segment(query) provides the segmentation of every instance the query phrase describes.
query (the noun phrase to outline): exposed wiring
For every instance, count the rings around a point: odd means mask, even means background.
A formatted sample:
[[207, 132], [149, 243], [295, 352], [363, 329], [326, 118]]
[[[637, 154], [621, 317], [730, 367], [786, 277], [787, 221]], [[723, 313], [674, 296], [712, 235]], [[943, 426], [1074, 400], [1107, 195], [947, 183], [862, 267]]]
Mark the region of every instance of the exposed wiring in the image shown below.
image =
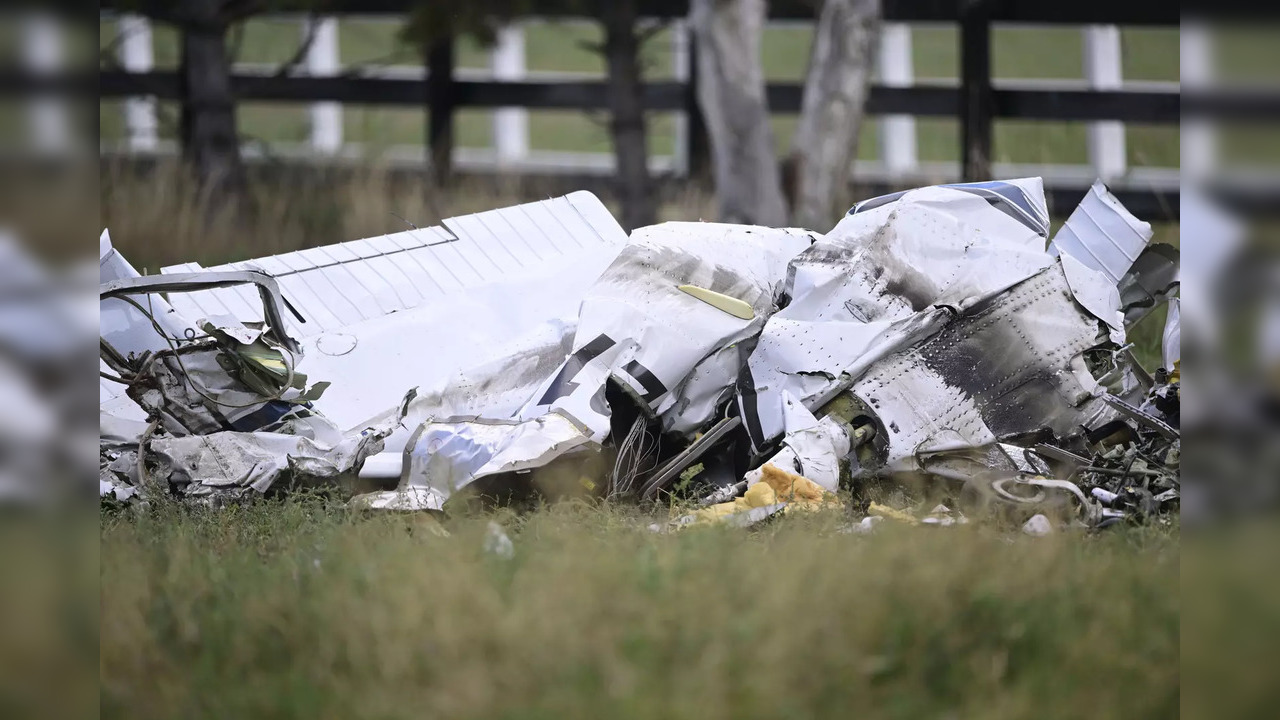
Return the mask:
[[632, 494], [636, 479], [653, 468], [656, 462], [653, 452], [657, 446], [647, 429], [645, 417], [639, 415], [627, 434], [618, 444], [618, 451], [610, 481], [608, 500]]
[[[199, 338], [193, 336], [189, 336], [184, 338], [180, 338], [175, 336], [169, 336], [155, 318], [153, 311], [147, 309], [131, 297], [127, 295], [119, 295], [114, 297], [133, 306], [146, 317], [151, 324], [154, 330], [173, 347], [173, 342], [191, 342]], [[148, 298], [150, 303], [150, 298], [148, 293]]]

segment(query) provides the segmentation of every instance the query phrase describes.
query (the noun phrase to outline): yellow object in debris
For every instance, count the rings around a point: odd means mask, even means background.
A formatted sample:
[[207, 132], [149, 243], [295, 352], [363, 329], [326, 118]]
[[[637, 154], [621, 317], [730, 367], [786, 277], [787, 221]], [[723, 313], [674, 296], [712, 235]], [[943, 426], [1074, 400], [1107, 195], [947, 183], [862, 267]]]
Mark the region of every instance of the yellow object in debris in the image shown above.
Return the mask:
[[694, 512], [696, 522], [715, 522], [729, 515], [775, 504], [778, 500], [773, 488], [765, 483], [758, 483], [747, 490], [743, 496], [732, 501], [715, 504]]
[[719, 521], [728, 516], [740, 511], [735, 501], [728, 502], [715, 504], [698, 510], [693, 513], [696, 523], [710, 523]]
[[781, 469], [767, 463], [762, 470], [762, 480], [749, 487], [743, 496], [728, 502], [716, 504], [694, 512], [695, 522], [702, 523], [716, 522], [730, 515], [780, 503], [786, 503], [785, 512], [816, 509], [826, 504], [838, 502], [836, 496], [805, 477]]
[[919, 524], [920, 521], [915, 517], [905, 512], [892, 507], [873, 502], [869, 504], [868, 514], [880, 516], [889, 519], [910, 524]]
[[742, 497], [733, 502], [742, 504], [741, 510], [763, 507], [777, 503], [782, 500], [777, 495], [774, 488], [764, 483], [757, 483], [746, 491]]
[[679, 285], [678, 289], [716, 308], [741, 319], [750, 320], [754, 317], [754, 312], [750, 304], [738, 299], [701, 287], [690, 285]]
[[762, 469], [762, 482], [757, 484], [767, 484], [772, 487], [779, 501], [783, 502], [813, 505], [835, 500], [835, 496], [816, 483], [800, 475], [786, 471], [772, 464], [766, 464]]

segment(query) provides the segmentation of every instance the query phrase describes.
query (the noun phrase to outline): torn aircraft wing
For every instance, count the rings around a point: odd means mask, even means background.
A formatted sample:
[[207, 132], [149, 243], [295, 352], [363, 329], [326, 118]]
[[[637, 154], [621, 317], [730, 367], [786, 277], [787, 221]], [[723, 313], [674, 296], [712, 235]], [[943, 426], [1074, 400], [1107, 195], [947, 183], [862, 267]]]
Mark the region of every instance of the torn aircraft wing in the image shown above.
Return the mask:
[[1085, 265], [1104, 274], [1113, 286], [1119, 283], [1146, 247], [1152, 236], [1151, 225], [1134, 217], [1099, 180], [1093, 184], [1082, 200], [1053, 239], [1049, 251], [1054, 255], [1061, 253], [1071, 255]]
[[[310, 378], [331, 383], [322, 410], [342, 428], [354, 428], [389, 414], [408, 387], [421, 386], [425, 392], [461, 369], [493, 359], [491, 349], [546, 322], [574, 322], [584, 292], [612, 260], [626, 240], [626, 234], [595, 195], [579, 191], [563, 197], [443, 220], [441, 225], [233, 263], [208, 270], [258, 269], [277, 279], [286, 300], [304, 319], [289, 318], [289, 331], [302, 342]], [[231, 288], [172, 298], [176, 309], [190, 318], [229, 315], [243, 322], [262, 319], [245, 289]], [[164, 268], [164, 273], [196, 271], [200, 266], [191, 264]], [[399, 449], [389, 440], [389, 452]]]
[[[377, 317], [438, 304], [469, 288], [552, 272], [600, 246], [620, 248], [627, 235], [593, 194], [579, 191], [559, 198], [446, 219], [441, 226], [422, 228], [206, 268], [194, 263], [165, 267], [162, 273], [233, 270], [260, 270], [275, 278], [305, 321], [288, 328], [298, 338], [337, 331]], [[175, 300], [175, 309], [190, 317], [229, 315], [243, 322], [261, 320], [258, 309], [243, 290], [191, 295]]]
[[[99, 243], [103, 287], [140, 282], [157, 291], [138, 296], [138, 307], [110, 295], [103, 297], [103, 350], [113, 340], [134, 354], [152, 352], [175, 356], [152, 364], [155, 371], [169, 369], [148, 383], [173, 390], [174, 401], [153, 398], [152, 407], [186, 407], [177, 397], [187, 379], [180, 354], [206, 390], [243, 393], [244, 388], [220, 370], [228, 345], [265, 319], [306, 358], [306, 372], [317, 387], [329, 386], [311, 422], [324, 433], [320, 445], [304, 454], [361, 467], [367, 454], [387, 446], [384, 454], [370, 458], [373, 475], [395, 477], [401, 475], [401, 450], [408, 435], [399, 403], [411, 387], [424, 388], [417, 418], [436, 411], [441, 392], [467, 384], [463, 373], [491, 368], [509, 384], [510, 407], [518, 408], [546, 374], [538, 371], [521, 385], [505, 361], [520, 351], [524, 361], [551, 371], [564, 357], [563, 345], [573, 333], [582, 296], [626, 241], [626, 234], [594, 195], [581, 192], [559, 198], [445, 220], [442, 228], [427, 228], [205, 269], [195, 263], [167, 268], [161, 276], [143, 279], [113, 247], [105, 231]], [[120, 383], [103, 378], [100, 387], [101, 411], [121, 420], [144, 421], [146, 416]], [[201, 280], [262, 277], [281, 293], [269, 303], [249, 286], [233, 285], [198, 287]], [[201, 434], [225, 425], [220, 405], [204, 421], [184, 409], [177, 425], [195, 421]], [[389, 425], [376, 442], [362, 441], [359, 452], [336, 452], [352, 437], [367, 437], [367, 428]], [[529, 357], [529, 346], [511, 347], [534, 338], [546, 358]], [[221, 350], [211, 345], [204, 327], [226, 335]], [[265, 398], [236, 396], [249, 408], [236, 416], [247, 415]], [[104, 356], [100, 366], [111, 375], [119, 373]], [[168, 464], [179, 469], [192, 456]], [[450, 398], [462, 405], [465, 391]]]

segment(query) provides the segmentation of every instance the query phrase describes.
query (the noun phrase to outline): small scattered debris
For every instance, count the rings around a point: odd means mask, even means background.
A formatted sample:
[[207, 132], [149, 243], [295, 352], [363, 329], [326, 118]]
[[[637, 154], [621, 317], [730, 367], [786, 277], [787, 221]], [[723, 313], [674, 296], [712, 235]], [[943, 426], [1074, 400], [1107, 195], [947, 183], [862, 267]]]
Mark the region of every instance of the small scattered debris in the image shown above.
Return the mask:
[[488, 554], [504, 559], [511, 559], [514, 555], [514, 544], [500, 524], [490, 521], [487, 526], [484, 542], [484, 551]]
[[880, 504], [875, 502], [871, 502], [868, 507], [868, 513], [872, 516], [888, 519], [911, 525], [916, 525], [920, 523], [920, 520], [914, 516], [904, 511], [885, 505]]
[[925, 525], [944, 527], [960, 524], [967, 524], [968, 520], [964, 515], [953, 511], [945, 505], [939, 504], [932, 509], [928, 515], [921, 519], [921, 523]]
[[844, 531], [859, 534], [868, 534], [874, 531], [875, 527], [885, 519], [880, 516], [869, 516], [862, 518], [858, 523], [847, 526]]
[[1025, 534], [1039, 537], [1048, 535], [1054, 532], [1053, 526], [1049, 518], [1042, 514], [1035, 514], [1022, 525], [1022, 532]]

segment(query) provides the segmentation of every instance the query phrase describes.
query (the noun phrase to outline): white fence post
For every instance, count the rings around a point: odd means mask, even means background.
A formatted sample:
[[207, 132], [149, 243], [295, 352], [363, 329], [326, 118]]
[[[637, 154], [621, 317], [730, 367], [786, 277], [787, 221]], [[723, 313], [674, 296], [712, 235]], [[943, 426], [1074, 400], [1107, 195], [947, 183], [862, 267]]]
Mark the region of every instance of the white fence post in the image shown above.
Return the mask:
[[[312, 42], [306, 53], [305, 61], [307, 74], [314, 77], [336, 76], [340, 71], [338, 33], [339, 29], [338, 20], [331, 16], [309, 17], [302, 25], [303, 39], [313, 32]], [[330, 101], [312, 103], [309, 110], [310, 118], [310, 140], [313, 151], [324, 154], [337, 154], [344, 145], [343, 108], [341, 103]]]
[[[1120, 30], [1116, 25], [1095, 25], [1086, 27], [1083, 32], [1083, 50], [1084, 72], [1090, 88], [1094, 90], [1122, 90], [1123, 79]], [[1105, 181], [1110, 181], [1123, 176], [1127, 171], [1125, 126], [1122, 121], [1106, 120], [1091, 123], [1088, 129], [1088, 151], [1091, 164], [1098, 177]]]
[[[53, 15], [42, 13], [25, 17], [22, 28], [22, 55], [24, 63], [35, 75], [53, 75], [63, 68], [64, 53], [62, 29]], [[63, 99], [46, 94], [34, 97], [28, 102], [27, 111], [32, 146], [39, 151], [56, 152], [68, 149], [70, 138], [70, 131], [66, 105]]]
[[[1180, 83], [1183, 91], [1202, 89], [1212, 82], [1214, 74], [1212, 39], [1207, 28], [1200, 25], [1183, 23], [1180, 30]], [[1180, 167], [1183, 177], [1196, 179], [1212, 171], [1217, 161], [1217, 139], [1213, 127], [1205, 120], [1187, 120], [1182, 123], [1180, 130]]]
[[[882, 157], [885, 168], [891, 177], [898, 177], [919, 170], [915, 119], [909, 115], [889, 115], [882, 117], [880, 139]], [[914, 81], [911, 27], [903, 23], [885, 23], [882, 32], [879, 56], [879, 72], [881, 83], [889, 87], [910, 87]]]
[[[497, 161], [502, 164], [520, 161], [528, 156], [529, 142], [528, 111], [519, 107], [501, 107], [493, 112], [493, 144]], [[526, 77], [525, 29], [521, 25], [513, 24], [499, 28], [496, 42], [491, 53], [491, 67], [494, 79], [500, 81], [523, 81]]]
[[[687, 84], [691, 78], [690, 31], [686, 20], [676, 19], [671, 22], [669, 31], [671, 40], [671, 67], [674, 81], [681, 84]], [[674, 111], [673, 116], [673, 146], [672, 169], [677, 176], [684, 177], [688, 175], [689, 139], [689, 117], [685, 111]]]
[[[149, 73], [154, 65], [152, 32], [149, 21], [143, 16], [126, 14], [119, 17], [117, 24], [117, 31], [119, 35], [118, 59], [125, 71], [133, 73]], [[126, 129], [127, 145], [131, 151], [152, 152], [158, 147], [158, 127], [155, 98], [151, 97], [129, 97], [124, 102], [124, 118]]]

